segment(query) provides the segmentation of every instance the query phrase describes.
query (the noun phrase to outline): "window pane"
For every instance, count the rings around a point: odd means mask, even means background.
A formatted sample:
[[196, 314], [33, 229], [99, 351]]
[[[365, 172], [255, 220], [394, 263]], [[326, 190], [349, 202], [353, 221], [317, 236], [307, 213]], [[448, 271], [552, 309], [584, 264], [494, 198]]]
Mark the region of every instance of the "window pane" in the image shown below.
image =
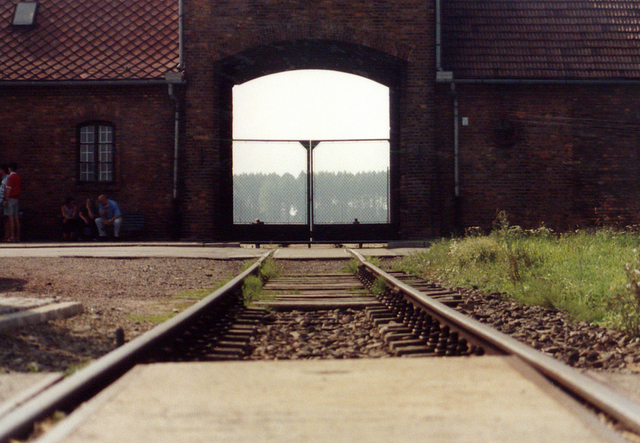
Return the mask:
[[99, 131], [99, 142], [102, 143], [112, 143], [113, 137], [113, 131], [111, 127], [107, 126], [100, 126]]
[[110, 164], [105, 164], [101, 163], [99, 166], [99, 181], [111, 181], [113, 176], [112, 171], [112, 165]]
[[81, 170], [80, 177], [81, 181], [94, 181], [94, 163], [82, 163], [80, 166]]
[[91, 163], [95, 161], [94, 158], [94, 153], [93, 146], [82, 145], [80, 149], [80, 160], [82, 163], [91, 162]]
[[90, 125], [91, 126], [86, 126], [81, 128], [80, 133], [80, 142], [84, 144], [90, 143], [94, 143], [94, 126]]
[[105, 144], [100, 144], [99, 147], [99, 161], [102, 162], [109, 162], [109, 163], [113, 161], [113, 149], [111, 145]]

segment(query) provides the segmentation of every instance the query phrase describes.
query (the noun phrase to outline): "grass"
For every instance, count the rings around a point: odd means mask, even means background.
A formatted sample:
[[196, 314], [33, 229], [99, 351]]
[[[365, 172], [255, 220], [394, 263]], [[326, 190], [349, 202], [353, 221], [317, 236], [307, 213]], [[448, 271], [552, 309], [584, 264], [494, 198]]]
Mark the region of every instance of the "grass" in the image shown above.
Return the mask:
[[67, 377], [82, 369], [90, 364], [93, 360], [90, 358], [86, 358], [81, 361], [70, 365], [63, 373], [64, 377]]
[[477, 287], [482, 293], [498, 293], [521, 304], [539, 305], [560, 309], [569, 313], [573, 318], [619, 328], [631, 335], [640, 334], [640, 263], [639, 258], [640, 236], [639, 232], [602, 229], [556, 235], [544, 228], [528, 231], [513, 227], [500, 220], [497, 227], [488, 236], [471, 233], [461, 239], [444, 239], [434, 244], [428, 251], [406, 257], [396, 268], [426, 278], [434, 279], [449, 286]]
[[353, 259], [354, 258], [350, 259], [345, 268], [341, 269], [340, 272], [352, 274], [354, 274], [358, 273], [360, 264], [359, 260]]
[[[144, 314], [132, 313], [126, 315], [135, 322], [146, 323], [162, 323], [170, 319], [196, 302], [203, 299], [223, 286], [234, 277], [231, 273], [226, 278], [219, 282], [213, 287], [185, 290], [167, 299], [156, 306], [153, 314]], [[278, 270], [273, 260], [267, 259], [260, 268], [257, 276], [251, 276], [244, 282], [243, 289], [243, 298], [246, 304], [261, 294], [263, 282], [277, 275]], [[249, 268], [254, 263], [250, 262], [243, 263], [243, 271]]]
[[251, 275], [244, 279], [242, 290], [242, 296], [244, 304], [247, 306], [254, 301], [262, 299], [266, 299], [263, 294], [262, 290], [264, 283], [270, 279], [278, 276], [279, 270], [273, 259], [269, 258], [263, 262], [258, 271], [257, 275]]

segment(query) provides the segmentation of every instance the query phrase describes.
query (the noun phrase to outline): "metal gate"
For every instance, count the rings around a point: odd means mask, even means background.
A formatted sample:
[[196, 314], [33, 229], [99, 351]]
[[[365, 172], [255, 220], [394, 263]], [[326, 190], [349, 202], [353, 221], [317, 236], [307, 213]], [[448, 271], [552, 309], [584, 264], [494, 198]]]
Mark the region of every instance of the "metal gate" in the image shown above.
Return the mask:
[[304, 141], [233, 140], [233, 223], [234, 237], [239, 240], [269, 242], [314, 242], [386, 240], [392, 237], [390, 155], [389, 139], [367, 139], [363, 140], [312, 140]]

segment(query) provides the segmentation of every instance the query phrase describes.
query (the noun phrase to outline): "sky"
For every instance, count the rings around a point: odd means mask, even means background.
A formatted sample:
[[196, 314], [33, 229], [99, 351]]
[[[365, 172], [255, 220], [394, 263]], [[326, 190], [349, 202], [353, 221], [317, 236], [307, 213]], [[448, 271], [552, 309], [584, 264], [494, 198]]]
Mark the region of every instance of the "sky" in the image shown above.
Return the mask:
[[[296, 70], [265, 76], [233, 87], [233, 138], [256, 140], [326, 140], [389, 139], [389, 91], [388, 87], [360, 76], [327, 70]], [[259, 172], [297, 175], [302, 171], [306, 171], [306, 150], [298, 142], [282, 143], [234, 142], [233, 163], [233, 174]], [[387, 170], [389, 163], [389, 145], [385, 142], [322, 143], [314, 149], [314, 171], [343, 171], [350, 172]]]

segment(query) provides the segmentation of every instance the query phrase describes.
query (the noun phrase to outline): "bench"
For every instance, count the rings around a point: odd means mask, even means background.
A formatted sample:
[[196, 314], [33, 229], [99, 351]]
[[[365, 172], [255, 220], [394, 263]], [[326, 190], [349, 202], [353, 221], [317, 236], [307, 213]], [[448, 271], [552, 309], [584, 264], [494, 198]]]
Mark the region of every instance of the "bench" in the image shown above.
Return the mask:
[[140, 235], [144, 228], [144, 213], [135, 213], [131, 212], [122, 214], [123, 220], [121, 228], [121, 235], [129, 237], [138, 236]]

